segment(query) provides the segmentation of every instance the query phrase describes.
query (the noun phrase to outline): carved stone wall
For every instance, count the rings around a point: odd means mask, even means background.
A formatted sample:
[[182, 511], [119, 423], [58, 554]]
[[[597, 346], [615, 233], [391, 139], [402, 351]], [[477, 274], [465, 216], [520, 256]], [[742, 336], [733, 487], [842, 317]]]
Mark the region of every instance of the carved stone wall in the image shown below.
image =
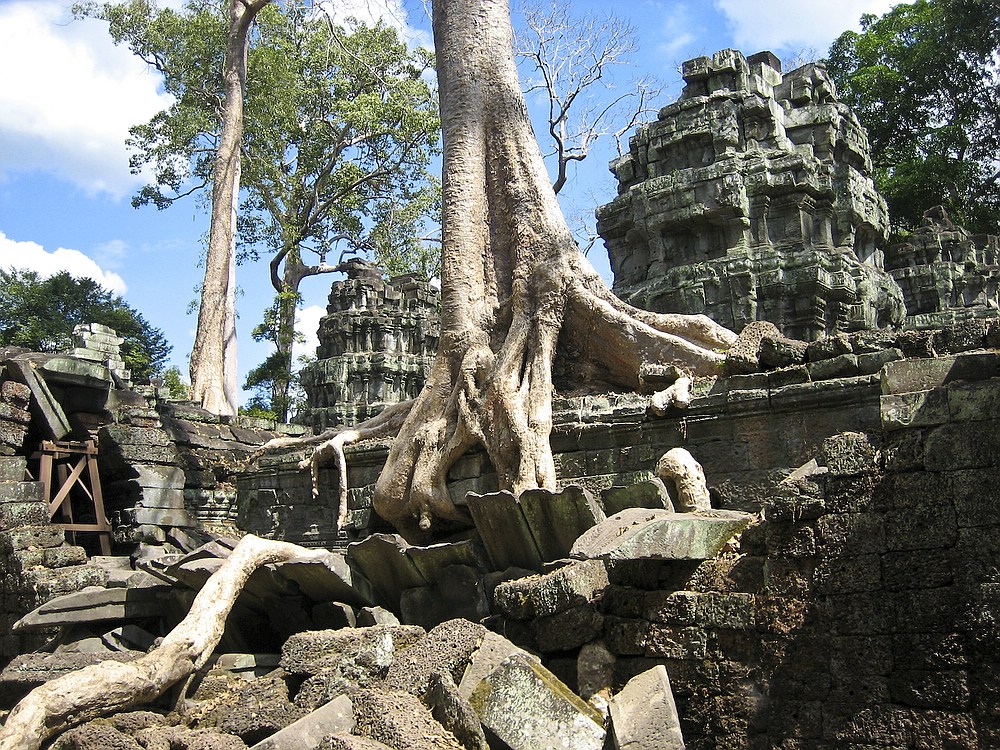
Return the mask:
[[704, 313], [737, 331], [753, 320], [771, 320], [788, 336], [809, 341], [833, 332], [899, 325], [903, 316], [902, 293], [883, 269], [883, 252], [887, 236], [887, 207], [874, 185], [867, 136], [851, 110], [837, 99], [834, 84], [822, 67], [810, 63], [783, 76], [779, 60], [766, 51], [746, 59], [739, 51], [727, 50], [683, 64], [686, 85], [679, 101], [660, 110], [658, 121], [642, 126], [630, 140], [630, 152], [611, 164], [619, 183], [619, 197], [598, 209], [598, 230], [607, 244], [615, 277], [614, 292], [638, 307], [665, 312]]
[[318, 431], [330, 426], [355, 424], [376, 414], [387, 404], [414, 398], [422, 387], [436, 353], [439, 331], [438, 307], [440, 294], [427, 283], [409, 275], [384, 280], [378, 268], [360, 261], [353, 263], [347, 279], [332, 284], [326, 316], [319, 322], [317, 360], [302, 371], [301, 378], [307, 397], [307, 406], [298, 419]]
[[973, 235], [963, 228], [954, 224], [943, 207], [939, 206], [925, 212], [922, 226], [910, 235], [906, 241], [891, 247], [886, 256], [886, 266], [903, 291], [907, 312], [907, 327], [921, 329], [939, 327], [970, 318], [994, 318], [1000, 316], [1000, 236], [984, 234]]

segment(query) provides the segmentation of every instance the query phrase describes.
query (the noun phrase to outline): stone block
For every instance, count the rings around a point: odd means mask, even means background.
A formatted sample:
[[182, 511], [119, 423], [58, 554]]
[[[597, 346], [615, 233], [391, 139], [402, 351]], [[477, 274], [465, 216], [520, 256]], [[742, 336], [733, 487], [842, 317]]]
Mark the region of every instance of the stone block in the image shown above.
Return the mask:
[[961, 712], [968, 710], [971, 696], [968, 681], [968, 673], [964, 670], [953, 670], [949, 671], [937, 670], [932, 671], [908, 669], [904, 667], [893, 671], [889, 678], [889, 688], [891, 700], [895, 703], [906, 706]]
[[385, 669], [395, 660], [396, 653], [418, 642], [425, 634], [424, 630], [416, 626], [399, 625], [395, 626], [379, 626], [300, 632], [288, 638], [282, 648], [280, 664], [283, 669], [292, 674], [313, 675], [347, 661], [357, 662], [371, 668]]
[[717, 510], [695, 513], [671, 513], [667, 511], [629, 509], [614, 515], [581, 536], [573, 546], [571, 556], [578, 559], [628, 560], [632, 559], [681, 560], [703, 560], [713, 558], [727, 541], [747, 527], [752, 519], [750, 515], [734, 511]]
[[[0, 500], [6, 497], [4, 490], [8, 487], [8, 483], [21, 483], [26, 477], [26, 459], [21, 456], [0, 456]], [[1, 385], [5, 385], [10, 381], [6, 381]]]
[[887, 363], [882, 371], [881, 382], [882, 394], [901, 393], [929, 390], [954, 381], [978, 381], [1000, 376], [1000, 353], [994, 352], [978, 353], [928, 359], [906, 359]]
[[355, 733], [394, 748], [404, 748], [408, 750], [464, 750], [453, 735], [434, 719], [431, 713], [416, 696], [397, 691], [381, 691], [366, 689], [352, 696], [356, 724]]
[[989, 467], [994, 466], [1000, 451], [1000, 420], [984, 420], [975, 422], [961, 422], [944, 424], [931, 430], [927, 435], [924, 445], [923, 465], [929, 471], [946, 471]]
[[506, 659], [511, 656], [517, 654], [529, 659], [537, 659], [505, 638], [491, 631], [485, 631], [477, 649], [473, 653], [463, 673], [458, 687], [461, 695], [466, 699], [470, 698], [475, 688]]
[[348, 562], [344, 554], [332, 552], [322, 557], [293, 558], [282, 563], [278, 568], [281, 577], [293, 583], [300, 592], [315, 602], [334, 601], [359, 606], [371, 604], [373, 600], [373, 594], [368, 578], [356, 572]]
[[606, 516], [610, 516], [628, 508], [642, 508], [674, 510], [670, 496], [663, 482], [658, 478], [648, 480], [625, 486], [612, 486], [601, 491], [601, 503]]
[[349, 697], [342, 695], [311, 712], [267, 738], [252, 746], [252, 750], [298, 750], [309, 747], [316, 747], [327, 736], [333, 734], [349, 734], [355, 727], [353, 705]]
[[347, 557], [370, 583], [379, 604], [398, 614], [401, 594], [404, 590], [429, 585], [407, 554], [405, 549], [409, 546], [398, 534], [372, 534], [362, 541], [350, 544], [347, 549]]
[[707, 654], [708, 637], [706, 631], [700, 627], [676, 627], [664, 625], [654, 624], [648, 630], [644, 652], [646, 656], [679, 660], [704, 659]]
[[578, 606], [550, 616], [537, 618], [531, 622], [535, 646], [539, 652], [547, 654], [572, 651], [601, 636], [603, 625], [603, 617], [590, 606]]
[[27, 549], [31, 547], [40, 548], [48, 548], [57, 547], [63, 544], [65, 540], [65, 533], [63, 529], [55, 526], [39, 525], [0, 531], [0, 552], [8, 553]]
[[843, 476], [878, 471], [878, 450], [867, 434], [856, 432], [844, 432], [825, 439], [822, 444], [822, 451], [825, 464], [831, 476]]
[[1000, 418], [1000, 378], [994, 378], [989, 380], [966, 384], [952, 384], [947, 389], [947, 407], [952, 419], [956, 421], [974, 421]]
[[698, 609], [698, 605], [701, 595], [691, 591], [653, 591], [645, 593], [642, 597], [641, 608], [641, 616], [651, 622], [682, 626], [694, 625]]
[[386, 679], [395, 689], [403, 690], [419, 696], [427, 690], [432, 674], [449, 674], [455, 682], [460, 682], [482, 645], [487, 632], [485, 626], [462, 619], [453, 619], [437, 625], [418, 641], [401, 653], [389, 669]]
[[43, 498], [44, 488], [42, 482], [15, 480], [17, 481], [4, 481], [0, 482], [0, 503], [13, 502], [43, 502]]
[[853, 354], [842, 354], [832, 358], [808, 362], [807, 369], [811, 380], [816, 381], [855, 376], [861, 374], [858, 362], [858, 356]]
[[404, 590], [400, 599], [400, 608], [402, 621], [409, 624], [416, 624], [428, 629], [453, 618], [463, 618], [477, 623], [490, 615], [490, 611], [481, 574], [474, 568], [461, 565], [454, 565], [442, 569], [436, 583], [431, 586]]
[[601, 597], [609, 582], [605, 564], [600, 560], [590, 560], [571, 564], [546, 574], [517, 579], [499, 584], [494, 591], [494, 605], [501, 613], [516, 619], [526, 620], [552, 615], [582, 605], [590, 604]]
[[697, 623], [705, 627], [739, 630], [745, 630], [752, 629], [755, 625], [755, 601], [753, 595], [742, 593], [732, 593], [710, 592], [698, 597], [697, 616]]
[[49, 522], [49, 515], [45, 504], [41, 502], [5, 502], [0, 504], [0, 529], [12, 529], [17, 527], [42, 525]]
[[889, 431], [915, 427], [924, 427], [942, 424], [951, 419], [947, 390], [939, 389], [900, 394], [888, 394], [880, 397], [880, 418], [883, 429]]
[[737, 375], [757, 372], [760, 368], [760, 354], [761, 342], [765, 337], [772, 338], [780, 337], [780, 332], [774, 324], [764, 321], [754, 321], [745, 326], [738, 339], [728, 350], [724, 369], [726, 374]]
[[611, 733], [615, 750], [681, 750], [685, 747], [676, 706], [666, 669], [661, 664], [633, 678], [610, 700]]
[[439, 583], [443, 574], [447, 578], [447, 572], [456, 566], [482, 570], [487, 570], [483, 547], [475, 541], [463, 541], [461, 542], [436, 544], [427, 546], [407, 546], [406, 553], [424, 579], [431, 583]]
[[514, 654], [502, 662], [474, 688], [469, 700], [484, 725], [512, 750], [536, 750], [543, 747], [553, 750], [602, 750], [605, 738], [602, 716], [572, 692], [539, 663]]
[[503, 570], [510, 567], [518, 567], [536, 570], [540, 569], [543, 559], [518, 500], [508, 491], [479, 495], [471, 492], [467, 496], [467, 503], [478, 532], [494, 570]]
[[550, 561], [567, 557], [578, 536], [607, 518], [592, 494], [582, 487], [571, 485], [558, 492], [539, 489], [526, 490], [518, 498], [522, 511], [543, 561]]

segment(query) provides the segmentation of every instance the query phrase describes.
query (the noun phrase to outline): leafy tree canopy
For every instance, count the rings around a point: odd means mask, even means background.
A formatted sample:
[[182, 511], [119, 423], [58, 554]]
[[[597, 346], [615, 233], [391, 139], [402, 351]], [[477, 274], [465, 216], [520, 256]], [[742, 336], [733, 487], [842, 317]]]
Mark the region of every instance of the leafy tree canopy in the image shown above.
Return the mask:
[[110, 292], [90, 278], [75, 278], [65, 271], [46, 278], [40, 278], [36, 272], [11, 268], [0, 272], [0, 345], [23, 347], [35, 351], [56, 352], [71, 348], [73, 328], [78, 324], [97, 323], [113, 328], [124, 340], [121, 356], [135, 378], [145, 378], [160, 372], [172, 348], [161, 330], [152, 326], [120, 297]]
[[852, 107], [869, 133], [878, 186], [887, 199], [896, 231], [919, 225], [923, 211], [941, 203], [955, 219], [975, 231], [997, 232], [1000, 216], [1000, 5], [990, 0], [919, 0], [910, 4], [899, 4], [882, 17], [867, 14], [861, 18], [862, 32], [845, 31], [832, 45], [827, 63], [842, 98]]

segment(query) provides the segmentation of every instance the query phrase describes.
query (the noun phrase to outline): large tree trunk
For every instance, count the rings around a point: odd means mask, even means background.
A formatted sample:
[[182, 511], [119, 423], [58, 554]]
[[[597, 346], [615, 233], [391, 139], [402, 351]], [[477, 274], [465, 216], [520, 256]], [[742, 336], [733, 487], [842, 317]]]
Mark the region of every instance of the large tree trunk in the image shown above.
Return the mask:
[[196, 335], [190, 358], [191, 398], [213, 413], [232, 415], [237, 411], [237, 392], [235, 352], [235, 243], [236, 217], [240, 186], [240, 148], [243, 130], [248, 34], [253, 18], [270, 0], [230, 0], [229, 14], [230, 20], [224, 69], [225, 97], [221, 135], [214, 169], [210, 234]]
[[188, 614], [163, 640], [154, 650], [132, 662], [105, 662], [66, 674], [34, 689], [13, 709], [0, 729], [0, 750], [37, 750], [46, 739], [76, 724], [151, 701], [205, 664], [223, 635], [226, 619], [250, 575], [260, 566], [285, 561], [329, 554], [324, 550], [309, 550], [285, 542], [264, 540], [248, 535], [242, 539], [222, 566], [208, 580], [196, 597]]
[[376, 488], [375, 509], [411, 540], [424, 539], [435, 518], [464, 520], [464, 513], [451, 502], [444, 482], [449, 466], [476, 443], [484, 446], [497, 471], [500, 486], [516, 493], [531, 487], [555, 488], [556, 478], [549, 441], [556, 347], [566, 354], [569, 376], [635, 389], [640, 365], [649, 362], [675, 366], [694, 375], [716, 372], [736, 335], [703, 316], [659, 315], [633, 309], [614, 297], [576, 247], [553, 192], [527, 114], [512, 56], [509, 11], [506, 0], [434, 0], [433, 11], [444, 144], [442, 318], [438, 357], [427, 382], [395, 440]]

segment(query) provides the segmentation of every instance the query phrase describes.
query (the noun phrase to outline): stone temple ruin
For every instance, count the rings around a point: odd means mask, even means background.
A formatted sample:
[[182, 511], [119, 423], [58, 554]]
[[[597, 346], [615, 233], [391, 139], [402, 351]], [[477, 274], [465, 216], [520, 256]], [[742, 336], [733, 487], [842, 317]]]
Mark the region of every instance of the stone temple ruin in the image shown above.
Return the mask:
[[[639, 303], [712, 314], [742, 332], [719, 376], [696, 379], [691, 405], [659, 415], [649, 409], [649, 393], [600, 393], [555, 397], [552, 443], [560, 490], [498, 493], [496, 475], [483, 452], [468, 453], [448, 475], [451, 495], [469, 510], [470, 526], [426, 546], [409, 545], [371, 511], [371, 496], [389, 445], [378, 439], [347, 447], [349, 523], [337, 530], [337, 471], [323, 468], [315, 497], [301, 446], [250, 458], [264, 439], [301, 428], [213, 417], [151, 385], [133, 385], [117, 363], [113, 333], [92, 328], [80, 332], [80, 348], [62, 356], [3, 351], [0, 396], [0, 563], [3, 575], [0, 695], [7, 706], [30, 688], [87, 663], [138, 658], [175, 624], [244, 531], [329, 552], [266, 567], [252, 575], [210, 663], [150, 710], [121, 714], [68, 731], [56, 747], [513, 749], [562, 748], [983, 748], [1000, 746], [996, 696], [1000, 688], [1000, 500], [995, 489], [1000, 458], [1000, 337], [995, 286], [997, 238], [971, 237], [934, 209], [905, 245], [885, 248], [885, 208], [871, 186], [863, 135], [819, 68], [810, 65], [783, 76], [774, 57], [726, 52], [686, 63], [686, 94], [633, 138], [631, 154], [615, 164], [621, 195], [599, 211], [622, 294]], [[432, 292], [412, 279], [385, 280], [361, 264], [333, 288], [311, 380], [310, 424], [350, 423], [419, 388], [437, 333]], [[46, 442], [96, 458], [109, 532], [98, 521], [92, 496], [70, 489], [74, 520], [93, 527], [79, 532], [50, 511], [53, 491], [72, 475], [75, 458], [46, 485], [39, 473]], [[675, 449], [687, 450], [705, 470], [709, 508], [687, 501], [682, 483], [660, 469]]]
[[704, 313], [737, 332], [753, 320], [769, 320], [791, 337], [809, 341], [834, 332], [899, 325], [904, 310], [898, 289], [883, 269], [883, 254], [888, 228], [887, 206], [874, 187], [867, 137], [853, 113], [837, 100], [834, 84], [822, 68], [811, 63], [782, 76], [780, 62], [768, 52], [746, 58], [732, 49], [684, 63], [685, 88], [679, 101], [662, 109], [657, 120], [641, 127], [630, 140], [629, 152], [611, 165], [619, 183], [619, 197], [598, 210], [598, 230], [606, 242], [614, 270], [616, 295], [639, 307], [664, 312]]

